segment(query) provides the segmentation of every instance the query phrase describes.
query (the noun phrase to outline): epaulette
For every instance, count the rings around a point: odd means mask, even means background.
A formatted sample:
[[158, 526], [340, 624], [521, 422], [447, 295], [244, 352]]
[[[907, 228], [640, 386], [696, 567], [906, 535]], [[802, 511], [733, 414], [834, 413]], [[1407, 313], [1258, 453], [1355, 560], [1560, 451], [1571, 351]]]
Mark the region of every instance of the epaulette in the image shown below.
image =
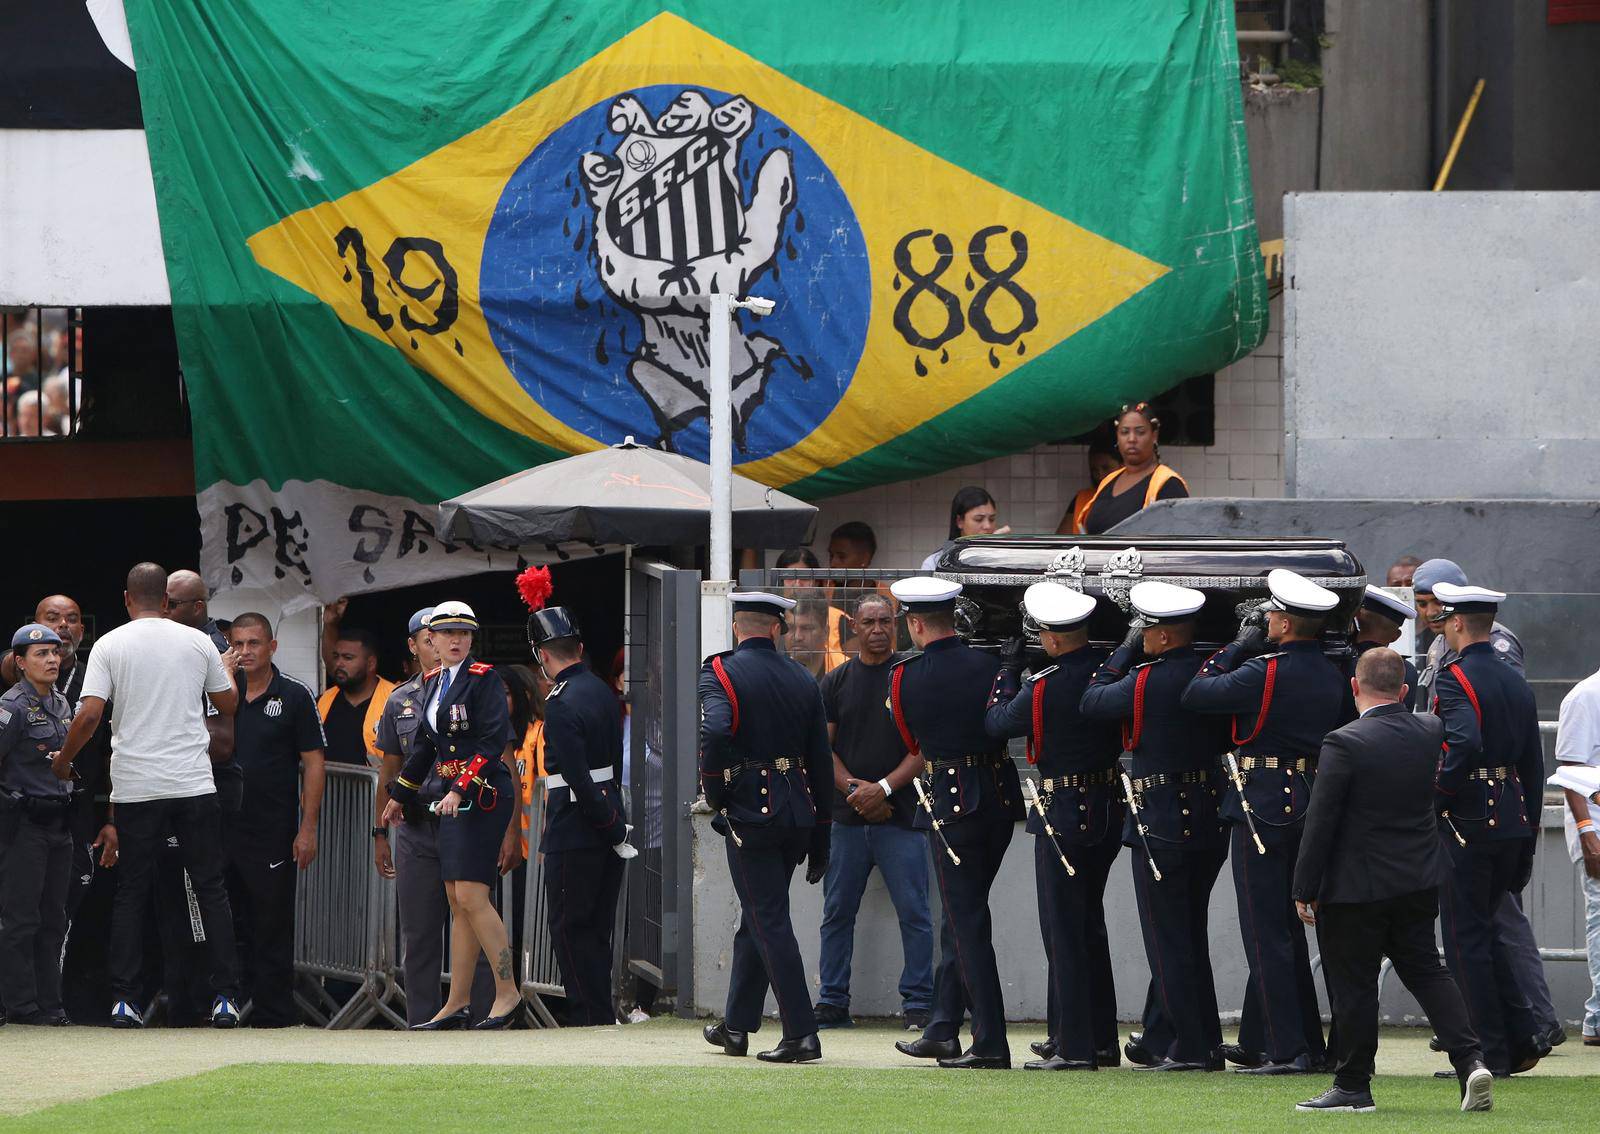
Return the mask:
[[1053, 664], [1043, 669], [1029, 674], [1024, 680], [1024, 684], [1030, 684], [1039, 680], [1059, 670], [1060, 666], [1057, 664]]
[[487, 674], [493, 672], [494, 668], [491, 664], [483, 662], [474, 662], [469, 665], [468, 669], [470, 673], [477, 675]]
[[565, 687], [567, 681], [562, 681], [554, 684], [546, 695], [546, 701], [557, 697]]
[[1276, 651], [1258, 655], [1249, 660], [1261, 660], [1265, 661], [1271, 659], [1285, 656], [1286, 651]]
[[706, 656], [703, 660], [702, 665], [708, 667], [715, 658], [725, 658], [733, 656], [736, 650], [728, 650]]
[[891, 662], [890, 667], [892, 669], [899, 667], [922, 656], [922, 651], [912, 651], [896, 659]]
[[1147, 660], [1139, 662], [1130, 667], [1129, 672], [1130, 674], [1157, 664], [1163, 660], [1167, 656], [1163, 654]]

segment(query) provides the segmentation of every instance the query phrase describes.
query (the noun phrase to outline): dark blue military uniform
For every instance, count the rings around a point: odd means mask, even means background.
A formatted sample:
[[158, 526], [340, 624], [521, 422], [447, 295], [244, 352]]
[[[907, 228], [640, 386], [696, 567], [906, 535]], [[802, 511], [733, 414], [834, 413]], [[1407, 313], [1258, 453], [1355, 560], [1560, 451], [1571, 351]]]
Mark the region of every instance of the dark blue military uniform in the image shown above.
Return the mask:
[[[1228, 850], [1218, 811], [1218, 755], [1225, 743], [1217, 723], [1182, 707], [1181, 698], [1202, 661], [1193, 647], [1176, 647], [1138, 665], [1139, 647], [1120, 646], [1091, 679], [1080, 706], [1086, 719], [1121, 720], [1123, 745], [1132, 757], [1129, 769], [1140, 811], [1127, 817], [1122, 842], [1135, 850], [1132, 860], [1134, 884], [1152, 982], [1146, 1003], [1142, 1045], [1157, 1058], [1183, 1065], [1211, 1065], [1222, 1042], [1208, 942], [1209, 897]], [[1150, 870], [1151, 857], [1163, 876], [1157, 883]]]
[[1527, 999], [1514, 974], [1496, 917], [1500, 907], [1525, 885], [1537, 840], [1545, 768], [1534, 696], [1524, 677], [1500, 659], [1490, 641], [1467, 645], [1456, 664], [1443, 666], [1437, 678], [1435, 710], [1445, 722], [1445, 750], [1437, 781], [1441, 831], [1451, 868], [1440, 902], [1446, 962], [1463, 993], [1488, 1066], [1497, 1073], [1516, 1066], [1529, 1051], [1536, 1028]]
[[70, 785], [54, 776], [49, 756], [63, 747], [72, 713], [66, 699], [53, 689], [43, 696], [27, 680], [21, 680], [0, 697], [0, 994], [6, 1011], [15, 1021], [44, 1022], [62, 1016], [60, 959], [67, 926], [66, 906], [73, 851], [69, 824]]
[[[1403, 703], [1408, 710], [1415, 711], [1419, 682], [1419, 671], [1410, 659], [1402, 655], [1407, 690]], [[1379, 643], [1370, 641], [1357, 641], [1352, 644], [1354, 655], [1350, 662], [1349, 675], [1353, 676], [1356, 665], [1359, 661], [1360, 656], [1372, 649], [1379, 647]]]
[[[436, 1016], [443, 1002], [441, 986], [446, 930], [449, 908], [441, 877], [437, 835], [440, 821], [426, 806], [442, 798], [448, 788], [430, 771], [415, 800], [404, 804], [404, 822], [390, 830], [395, 877], [396, 906], [402, 945], [402, 965], [408, 1025], [422, 1024]], [[424, 677], [420, 672], [399, 685], [389, 694], [377, 726], [376, 745], [383, 754], [401, 757], [402, 768], [414, 750], [424, 713], [422, 701]], [[475, 971], [470, 1006], [475, 1019], [489, 1015], [495, 991], [492, 969], [486, 956], [480, 955]]]
[[[942, 900], [940, 962], [935, 977], [933, 1008], [923, 1038], [939, 1043], [956, 1040], [968, 1004], [972, 1014], [970, 1056], [1009, 1060], [1003, 994], [993, 948], [989, 893], [1024, 809], [1017, 772], [1002, 745], [986, 731], [985, 717], [999, 666], [998, 659], [951, 636], [929, 642], [922, 652], [897, 663], [891, 678], [891, 706], [911, 751], [919, 751], [924, 760], [924, 783], [946, 839], [962, 861], [954, 866], [936, 839], [933, 858]], [[920, 830], [933, 827], [927, 812], [919, 809], [914, 823]]]
[[[1104, 892], [1111, 867], [1120, 850], [1124, 809], [1117, 774], [1121, 742], [1114, 722], [1084, 720], [1079, 707], [1090, 677], [1106, 657], [1104, 651], [1086, 646], [1059, 656], [1017, 687], [1012, 669], [1002, 669], [984, 724], [992, 737], [1028, 737], [1030, 761], [1037, 762], [1042, 800], [1056, 837], [1052, 840], [1036, 812], [1029, 812], [1026, 829], [1035, 836], [1035, 867], [1040, 919], [1048, 965], [1049, 1036], [1059, 1058], [1076, 1062], [1094, 1062], [1097, 1052], [1116, 1052], [1117, 1036], [1115, 992], [1104, 909]], [[1057, 841], [1078, 873], [1070, 877], [1057, 858]]]
[[1347, 679], [1316, 641], [1292, 641], [1267, 654], [1250, 658], [1248, 645], [1237, 641], [1211, 655], [1184, 693], [1183, 705], [1193, 711], [1232, 715], [1232, 737], [1256, 827], [1267, 853], [1261, 855], [1252, 841], [1239, 795], [1230, 781], [1224, 790], [1221, 814], [1231, 826], [1231, 850], [1241, 932], [1251, 975], [1241, 1020], [1240, 1047], [1251, 1054], [1263, 1053], [1269, 1063], [1287, 1063], [1303, 1055], [1319, 1066], [1326, 1054], [1304, 925], [1295, 912], [1291, 883], [1315, 773], [1315, 761], [1326, 735], [1355, 717]]
[[[467, 786], [459, 792], [472, 807], [438, 823], [438, 850], [442, 881], [470, 881], [492, 886], [498, 877], [498, 849], [519, 802], [512, 777], [501, 756], [511, 737], [505, 686], [490, 666], [467, 657], [445, 685], [449, 671], [441, 668], [425, 676], [420, 699], [422, 712], [411, 753], [396, 782], [394, 794], [404, 803], [415, 802], [417, 789], [430, 790], [429, 777], [437, 777], [446, 794], [480, 756], [484, 761], [476, 774], [485, 784]], [[429, 710], [443, 687], [433, 722], [429, 718]]]
[[626, 863], [612, 848], [625, 840], [627, 827], [620, 782], [622, 751], [621, 711], [615, 692], [580, 660], [558, 672], [546, 700], [545, 737], [547, 780], [544, 827], [540, 838], [551, 936], [566, 993], [569, 1026], [608, 1025], [617, 1022], [611, 996], [613, 927]]
[[743, 845], [725, 839], [730, 873], [743, 910], [735, 937], [725, 1020], [728, 1030], [757, 1032], [769, 984], [776, 998], [785, 1041], [810, 1036], [817, 1030], [809, 989], [790, 918], [789, 889], [792, 873], [818, 843], [825, 848], [831, 819], [832, 759], [824, 707], [816, 682], [801, 664], [778, 653], [772, 639], [756, 637], [706, 661], [697, 683], [701, 708], [701, 782], [708, 802], [719, 814], [712, 824], [720, 832], [736, 831]]

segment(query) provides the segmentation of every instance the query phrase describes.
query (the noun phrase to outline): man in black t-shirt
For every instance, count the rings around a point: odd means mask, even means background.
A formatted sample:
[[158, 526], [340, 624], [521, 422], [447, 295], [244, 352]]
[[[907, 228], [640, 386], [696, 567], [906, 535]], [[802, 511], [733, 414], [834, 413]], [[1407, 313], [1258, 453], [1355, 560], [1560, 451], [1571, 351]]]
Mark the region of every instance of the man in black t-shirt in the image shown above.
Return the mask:
[[892, 600], [880, 593], [869, 593], [856, 601], [852, 623], [860, 654], [830, 671], [820, 681], [834, 755], [835, 794], [829, 863], [824, 882], [824, 914], [821, 930], [819, 1002], [815, 1010], [819, 1029], [853, 1026], [849, 1011], [850, 981], [855, 921], [868, 878], [875, 865], [883, 878], [900, 925], [904, 962], [899, 986], [907, 1029], [920, 1031], [927, 1023], [932, 996], [932, 925], [929, 911], [927, 843], [925, 833], [911, 829], [915, 803], [909, 783], [921, 770], [921, 758], [907, 752], [888, 707], [890, 673], [894, 660], [895, 620]]
[[253, 612], [236, 617], [230, 629], [231, 643], [238, 653], [245, 680], [234, 724], [234, 759], [244, 775], [243, 807], [224, 827], [224, 845], [228, 860], [226, 879], [246, 976], [243, 986], [254, 1005], [247, 1021], [254, 1027], [284, 1027], [298, 1022], [292, 989], [296, 876], [316, 858], [318, 818], [325, 780], [323, 735], [312, 691], [271, 664], [277, 646], [267, 617]]

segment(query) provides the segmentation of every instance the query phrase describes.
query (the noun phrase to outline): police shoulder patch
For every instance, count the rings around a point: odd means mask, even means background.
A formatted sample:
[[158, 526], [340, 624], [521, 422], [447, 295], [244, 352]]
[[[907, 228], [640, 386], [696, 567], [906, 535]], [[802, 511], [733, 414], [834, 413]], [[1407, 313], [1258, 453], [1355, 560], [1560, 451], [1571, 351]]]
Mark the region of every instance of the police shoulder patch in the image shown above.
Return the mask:
[[1492, 645], [1495, 650], [1502, 653], [1509, 653], [1511, 649], [1511, 644], [1509, 640], [1505, 638], [1496, 638], [1492, 640]]
[[10, 723], [12, 717], [12, 713], [3, 707], [0, 707], [0, 728]]
[[1031, 673], [1024, 679], [1024, 684], [1030, 684], [1038, 681], [1057, 671], [1060, 668], [1058, 664], [1052, 664], [1044, 669]]

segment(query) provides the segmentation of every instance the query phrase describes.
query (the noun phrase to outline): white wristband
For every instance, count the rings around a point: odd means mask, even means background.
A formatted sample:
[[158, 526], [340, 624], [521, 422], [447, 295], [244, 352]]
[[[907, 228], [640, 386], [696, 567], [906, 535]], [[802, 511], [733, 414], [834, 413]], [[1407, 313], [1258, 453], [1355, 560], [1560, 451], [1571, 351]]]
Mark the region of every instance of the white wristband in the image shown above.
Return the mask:
[[877, 781], [878, 785], [882, 788], [886, 798], [892, 795], [892, 789], [886, 777]]

